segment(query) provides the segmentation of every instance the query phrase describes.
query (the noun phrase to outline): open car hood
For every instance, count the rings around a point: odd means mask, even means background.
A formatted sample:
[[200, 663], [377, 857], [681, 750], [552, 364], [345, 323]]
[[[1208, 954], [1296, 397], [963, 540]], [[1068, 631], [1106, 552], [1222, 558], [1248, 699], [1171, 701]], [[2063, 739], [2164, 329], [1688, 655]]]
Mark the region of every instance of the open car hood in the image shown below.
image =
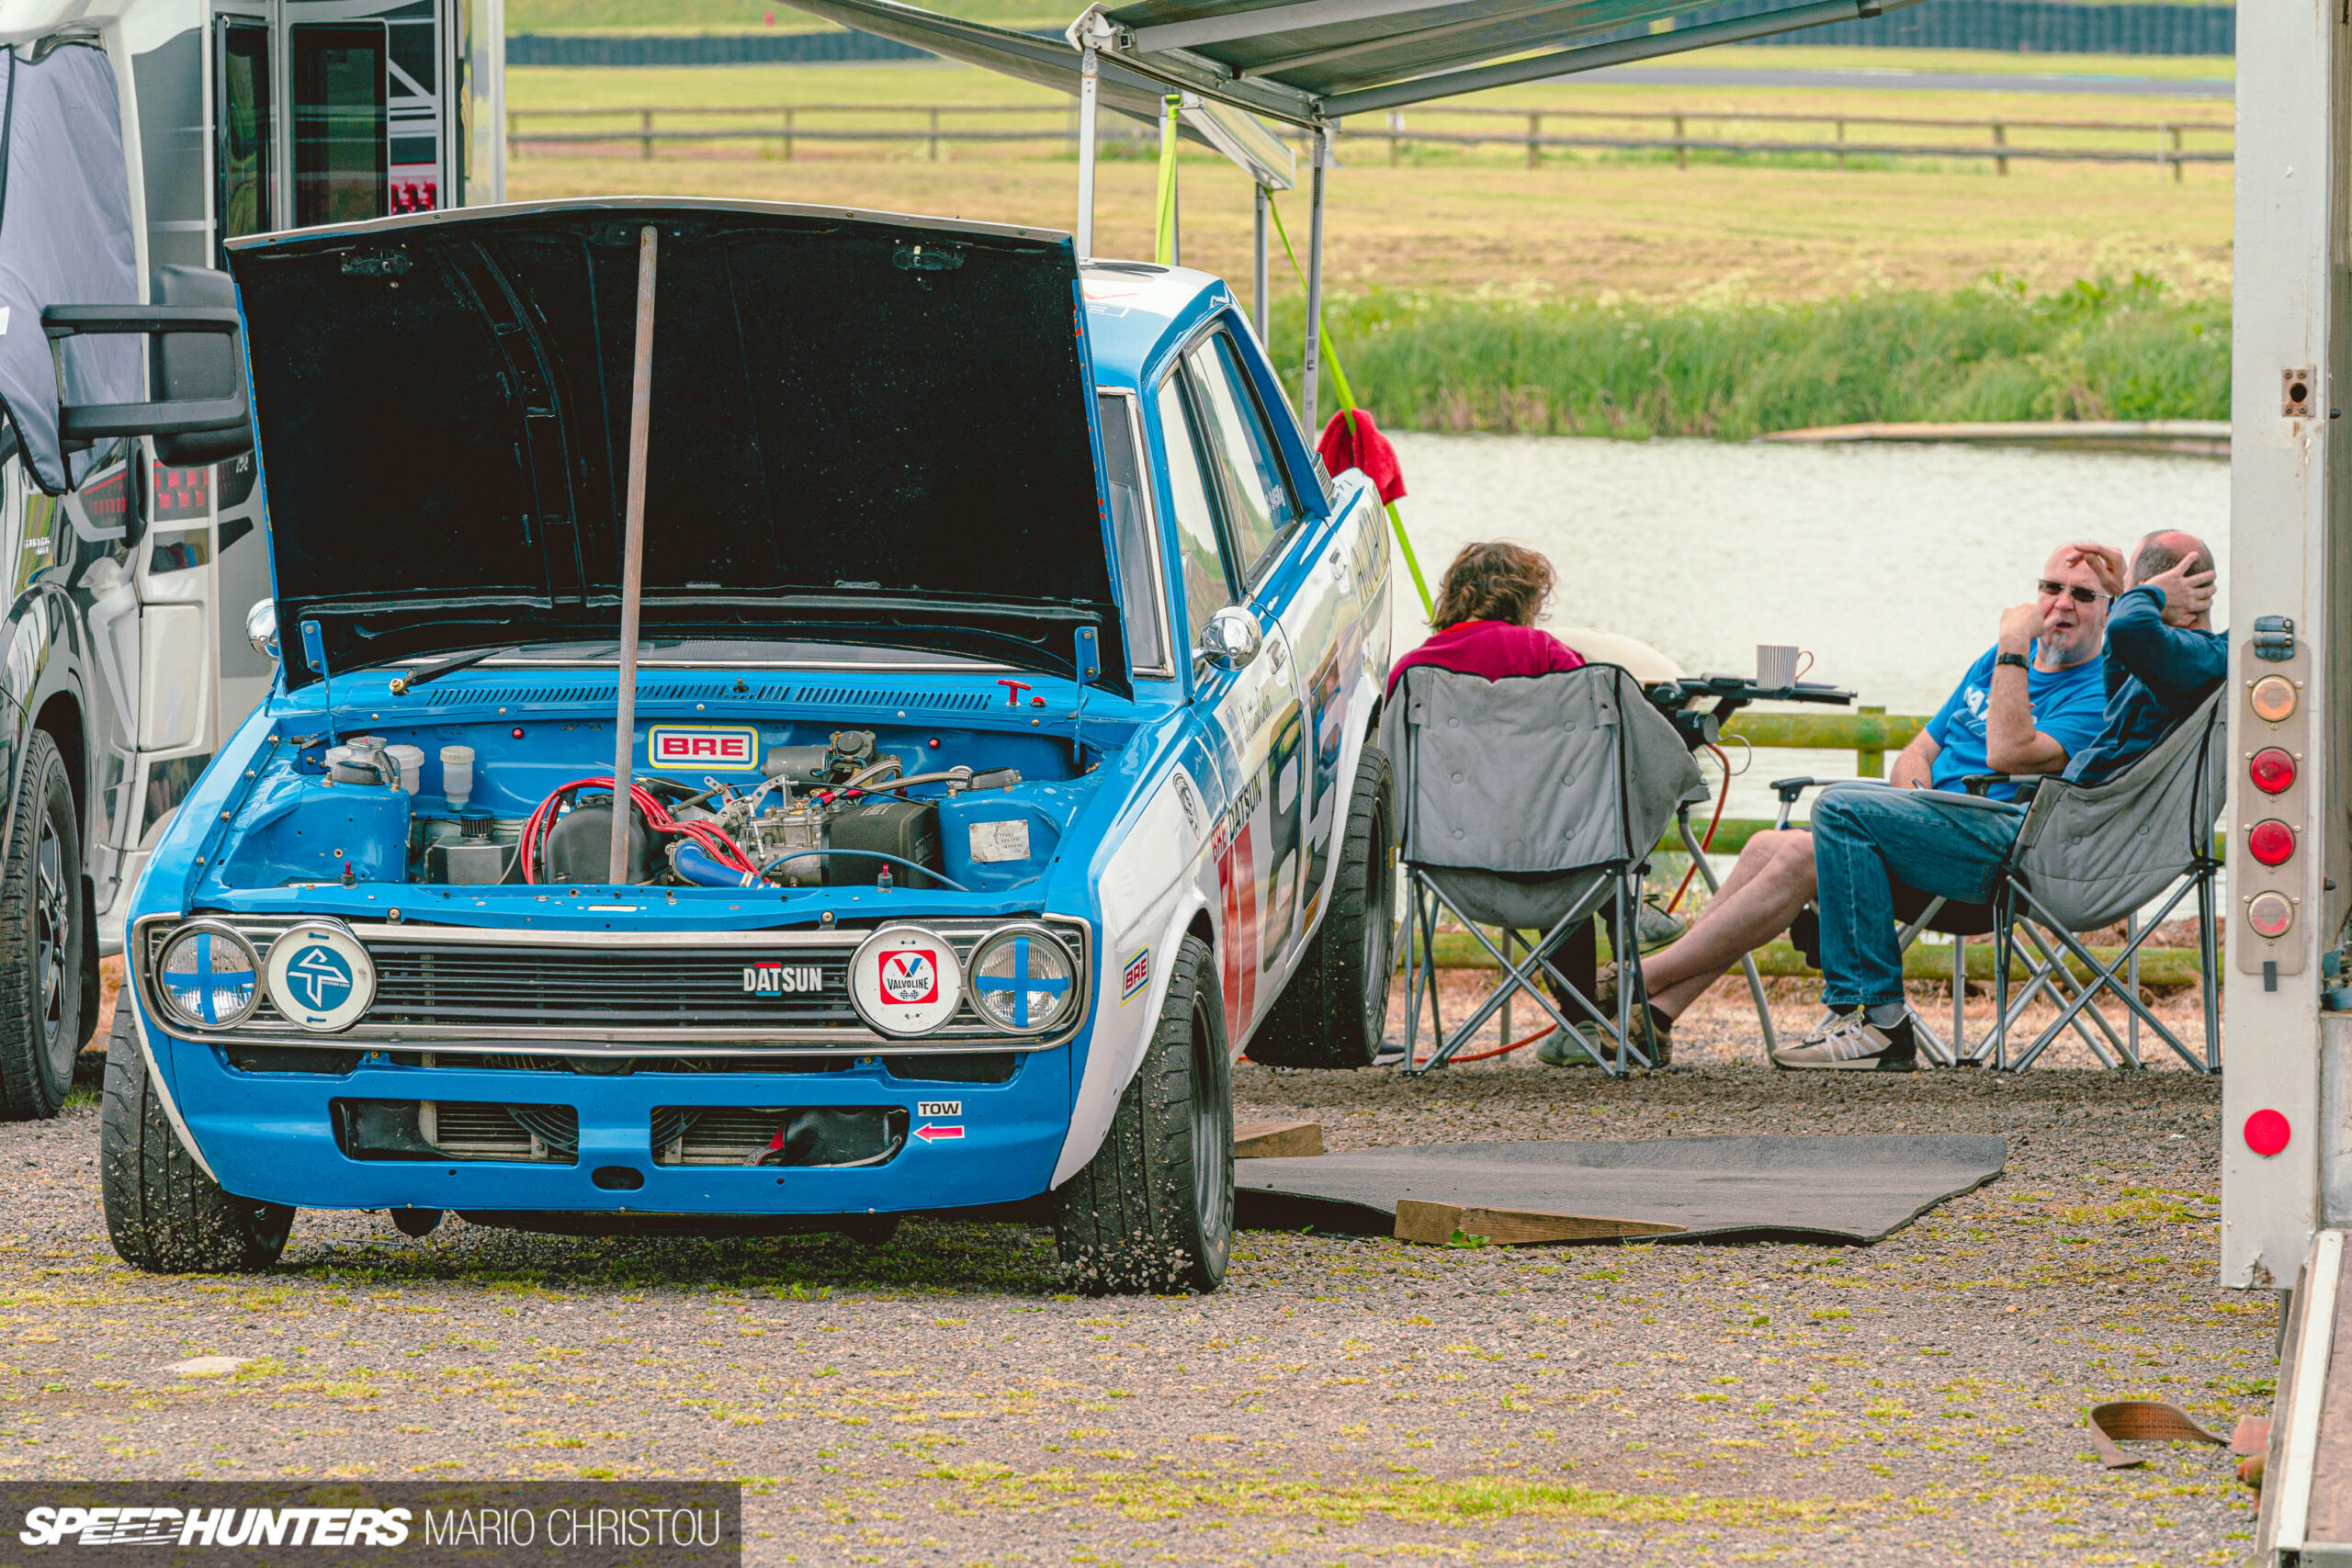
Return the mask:
[[1073, 674], [1081, 628], [1099, 637], [1103, 684], [1126, 690], [1077, 267], [1069, 236], [1046, 231], [771, 204], [641, 197], [463, 209], [240, 240], [229, 251], [242, 299], [288, 685], [307, 683], [298, 623], [319, 621], [331, 670], [497, 644], [604, 637], [617, 630], [640, 228], [659, 229], [644, 561], [643, 632], [647, 637], [786, 637], [975, 655], [1047, 673]]

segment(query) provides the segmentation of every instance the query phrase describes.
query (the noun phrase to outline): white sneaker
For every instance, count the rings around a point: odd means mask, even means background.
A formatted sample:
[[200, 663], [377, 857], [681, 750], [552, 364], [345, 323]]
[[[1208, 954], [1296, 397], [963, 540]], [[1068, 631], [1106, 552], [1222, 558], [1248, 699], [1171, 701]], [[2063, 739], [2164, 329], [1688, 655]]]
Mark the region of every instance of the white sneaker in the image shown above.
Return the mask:
[[1851, 1013], [1832, 1015], [1797, 1043], [1773, 1053], [1774, 1065], [1789, 1070], [1867, 1071], [1910, 1072], [1916, 1069], [1916, 1043], [1909, 1016], [1885, 1032], [1870, 1023], [1864, 1012], [1859, 1010]]

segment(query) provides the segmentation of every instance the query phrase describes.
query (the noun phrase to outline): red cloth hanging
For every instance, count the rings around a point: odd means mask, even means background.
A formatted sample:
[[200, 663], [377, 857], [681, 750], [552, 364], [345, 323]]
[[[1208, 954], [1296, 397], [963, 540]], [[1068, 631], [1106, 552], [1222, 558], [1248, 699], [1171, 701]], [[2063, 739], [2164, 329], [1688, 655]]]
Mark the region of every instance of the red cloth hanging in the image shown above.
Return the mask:
[[1407, 493], [1396, 456], [1388, 439], [1377, 429], [1369, 412], [1359, 409], [1335, 413], [1323, 432], [1317, 446], [1327, 470], [1335, 475], [1351, 469], [1361, 470], [1374, 482], [1384, 503], [1394, 502]]

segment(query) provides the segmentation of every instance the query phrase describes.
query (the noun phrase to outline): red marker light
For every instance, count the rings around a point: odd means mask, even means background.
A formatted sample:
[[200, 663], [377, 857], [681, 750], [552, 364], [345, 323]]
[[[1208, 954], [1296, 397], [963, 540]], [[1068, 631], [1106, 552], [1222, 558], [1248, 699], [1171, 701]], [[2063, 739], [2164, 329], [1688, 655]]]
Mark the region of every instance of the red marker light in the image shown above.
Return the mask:
[[2249, 852], [2256, 862], [2267, 866], [2278, 866], [2291, 859], [2296, 848], [2295, 834], [2286, 823], [2272, 818], [2257, 823], [2249, 830], [2247, 843]]
[[522, 727], [514, 727], [511, 732], [512, 739], [522, 739], [526, 733]]
[[2291, 1135], [2290, 1126], [2285, 1116], [2276, 1110], [2263, 1109], [2249, 1115], [2244, 1126], [2243, 1134], [2247, 1146], [2255, 1154], [2263, 1157], [2273, 1157], [2288, 1147]]
[[2294, 784], [2297, 770], [2293, 757], [2283, 749], [2273, 747], [2257, 751], [2249, 761], [2249, 778], [2256, 788], [2267, 795], [2277, 795]]

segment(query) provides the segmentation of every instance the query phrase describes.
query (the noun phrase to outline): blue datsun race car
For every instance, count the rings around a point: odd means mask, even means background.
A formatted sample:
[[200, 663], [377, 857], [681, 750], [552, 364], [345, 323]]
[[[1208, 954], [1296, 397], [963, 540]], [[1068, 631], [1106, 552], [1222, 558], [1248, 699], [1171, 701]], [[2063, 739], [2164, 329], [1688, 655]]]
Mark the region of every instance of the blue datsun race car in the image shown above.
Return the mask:
[[[646, 198], [447, 211], [233, 243], [275, 581], [252, 629], [281, 663], [273, 693], [219, 754], [157, 847], [133, 899], [103, 1118], [103, 1192], [114, 1246], [135, 1266], [165, 1270], [266, 1268], [300, 1207], [387, 1210], [413, 1235], [454, 1211], [473, 1223], [562, 1232], [889, 1231], [900, 1214], [1042, 1201], [1069, 1271], [1092, 1290], [1216, 1286], [1234, 1223], [1229, 1060], [1364, 1066], [1381, 1038], [1394, 942], [1391, 779], [1374, 739], [1390, 646], [1389, 553], [1375, 495], [1361, 474], [1325, 475], [1230, 291], [1200, 272], [1078, 258], [1061, 232], [836, 209]], [[658, 226], [642, 606], [625, 880], [611, 877], [621, 560], [639, 229]]]

